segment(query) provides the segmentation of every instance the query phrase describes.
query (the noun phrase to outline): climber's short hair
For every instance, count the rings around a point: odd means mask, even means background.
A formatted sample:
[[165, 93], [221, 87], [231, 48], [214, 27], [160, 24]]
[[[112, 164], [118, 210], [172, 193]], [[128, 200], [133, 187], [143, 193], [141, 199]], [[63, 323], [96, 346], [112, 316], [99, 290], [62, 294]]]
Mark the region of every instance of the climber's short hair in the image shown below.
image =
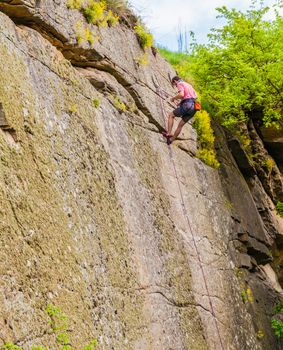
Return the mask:
[[179, 81], [180, 80], [182, 79], [178, 76], [174, 76], [171, 80], [171, 82], [172, 84]]

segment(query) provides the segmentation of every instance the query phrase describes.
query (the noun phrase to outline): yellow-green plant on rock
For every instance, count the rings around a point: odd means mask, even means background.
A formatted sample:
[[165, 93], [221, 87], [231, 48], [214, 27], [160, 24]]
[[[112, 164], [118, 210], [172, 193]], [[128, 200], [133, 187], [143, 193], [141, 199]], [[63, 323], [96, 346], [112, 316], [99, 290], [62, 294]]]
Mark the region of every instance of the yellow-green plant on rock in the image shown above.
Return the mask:
[[261, 166], [262, 166], [267, 169], [268, 173], [270, 174], [275, 164], [274, 160], [270, 157], [268, 157], [264, 158], [261, 162]]
[[278, 201], [276, 205], [276, 210], [279, 216], [283, 218], [283, 202]]
[[8, 342], [4, 344], [1, 348], [1, 349], [6, 350], [22, 350], [22, 348], [10, 342]]
[[251, 290], [249, 287], [247, 288], [241, 292], [241, 296], [244, 303], [252, 303], [253, 301], [253, 295]]
[[83, 23], [80, 21], [79, 20], [76, 24], [76, 37], [78, 44], [84, 44], [82, 43], [87, 42], [91, 45], [93, 45], [95, 41], [98, 38], [93, 31], [91, 31], [89, 27], [84, 27]]
[[82, 0], [68, 0], [67, 5], [68, 8], [71, 9], [75, 9], [80, 10], [82, 6]]
[[72, 113], [77, 113], [78, 109], [77, 105], [75, 104], [71, 105], [69, 108], [69, 112]]
[[115, 107], [116, 108], [120, 111], [118, 112], [125, 112], [127, 108], [126, 109], [126, 105], [120, 100], [122, 99], [118, 98], [120, 97], [116, 95], [114, 98], [113, 103]]
[[206, 164], [214, 168], [218, 168], [220, 164], [219, 163], [216, 157], [216, 153], [214, 147], [214, 141], [215, 139], [211, 125], [210, 115], [205, 111], [201, 111], [196, 114], [195, 120], [193, 125], [197, 132], [199, 149], [197, 153], [198, 158], [202, 159]]
[[100, 100], [98, 98], [94, 98], [92, 101], [92, 104], [94, 108], [98, 108], [100, 105]]
[[136, 58], [135, 60], [138, 65], [147, 65], [149, 63], [148, 60], [148, 54], [146, 51], [144, 54]]
[[256, 335], [258, 339], [260, 339], [264, 338], [265, 334], [263, 330], [259, 330]]
[[[67, 316], [62, 312], [60, 308], [50, 303], [46, 308], [46, 313], [50, 319], [48, 323], [50, 325], [52, 333], [56, 335], [56, 342], [61, 350], [72, 350], [71, 340], [69, 336], [69, 320]], [[8, 342], [3, 345], [0, 349], [7, 350], [22, 350], [22, 347], [14, 344], [12, 342]], [[98, 344], [96, 339], [93, 339], [83, 347], [83, 350], [95, 350]], [[31, 346], [31, 350], [47, 350], [49, 349], [39, 345]]]
[[153, 46], [153, 37], [151, 33], [146, 29], [144, 25], [140, 24], [139, 24], [135, 26], [134, 29], [138, 37], [139, 42], [142, 48], [145, 49], [150, 47]]
[[93, 45], [95, 41], [95, 37], [93, 32], [88, 28], [90, 27], [86, 27], [85, 30], [85, 40], [91, 45]]
[[116, 26], [114, 25], [118, 24], [119, 20], [119, 16], [115, 14], [114, 14], [112, 10], [109, 10], [105, 18], [105, 20], [108, 24], [110, 26]]
[[103, 22], [105, 18], [106, 3], [104, 1], [100, 1], [98, 2], [94, 0], [89, 0], [87, 7], [84, 8], [83, 11], [86, 18], [88, 22], [96, 25]]

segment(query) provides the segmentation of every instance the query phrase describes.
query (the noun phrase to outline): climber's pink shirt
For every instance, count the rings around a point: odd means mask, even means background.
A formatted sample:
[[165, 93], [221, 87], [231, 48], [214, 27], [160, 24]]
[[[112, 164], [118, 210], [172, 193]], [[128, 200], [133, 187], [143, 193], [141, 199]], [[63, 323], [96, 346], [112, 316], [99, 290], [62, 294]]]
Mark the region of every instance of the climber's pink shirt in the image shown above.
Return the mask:
[[182, 81], [177, 83], [178, 92], [183, 92], [184, 94], [184, 98], [183, 96], [182, 100], [190, 98], [197, 98], [197, 95], [193, 87], [188, 83]]

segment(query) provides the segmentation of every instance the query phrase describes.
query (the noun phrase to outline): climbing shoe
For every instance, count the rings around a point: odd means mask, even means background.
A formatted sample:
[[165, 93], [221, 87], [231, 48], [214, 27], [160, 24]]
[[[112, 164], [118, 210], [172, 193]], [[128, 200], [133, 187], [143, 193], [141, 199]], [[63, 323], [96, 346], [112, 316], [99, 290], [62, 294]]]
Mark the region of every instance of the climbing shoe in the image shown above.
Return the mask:
[[167, 145], [171, 145], [173, 141], [172, 140], [170, 136], [169, 136], [165, 139], [167, 139]]
[[167, 131], [163, 131], [162, 134], [165, 138], [172, 137], [173, 135], [168, 133]]

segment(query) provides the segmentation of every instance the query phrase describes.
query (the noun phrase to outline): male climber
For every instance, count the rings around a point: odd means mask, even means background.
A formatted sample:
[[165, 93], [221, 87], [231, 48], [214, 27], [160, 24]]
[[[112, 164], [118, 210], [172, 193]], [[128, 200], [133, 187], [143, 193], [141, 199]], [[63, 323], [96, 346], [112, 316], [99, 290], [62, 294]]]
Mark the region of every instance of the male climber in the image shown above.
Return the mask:
[[[179, 76], [174, 76], [171, 81], [173, 86], [177, 87], [178, 91], [178, 94], [170, 99], [171, 103], [177, 100], [181, 100], [177, 108], [173, 112], [169, 113], [168, 120], [168, 130], [164, 135], [167, 139], [167, 143], [170, 144], [177, 138], [181, 131], [184, 125], [193, 117], [196, 112], [194, 103], [197, 97], [197, 95], [193, 87], [189, 84], [183, 81]], [[174, 117], [182, 117], [175, 132], [173, 135], [171, 134], [174, 122]]]

